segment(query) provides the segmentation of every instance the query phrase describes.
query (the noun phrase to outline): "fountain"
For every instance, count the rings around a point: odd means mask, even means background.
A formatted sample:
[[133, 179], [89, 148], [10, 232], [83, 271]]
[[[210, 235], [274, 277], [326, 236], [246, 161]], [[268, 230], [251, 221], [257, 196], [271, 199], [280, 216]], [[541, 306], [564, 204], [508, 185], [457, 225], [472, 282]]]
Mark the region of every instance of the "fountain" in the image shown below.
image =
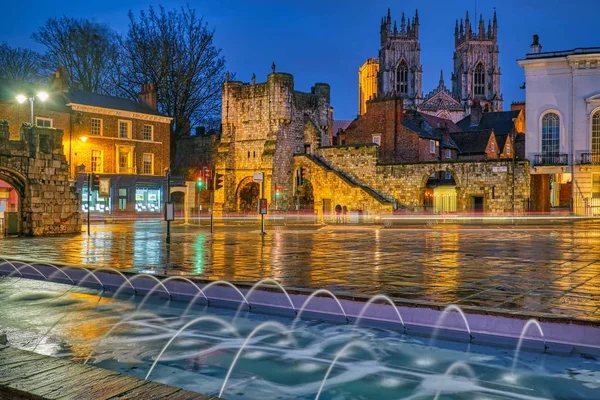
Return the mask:
[[[165, 284], [170, 281], [175, 280], [181, 280], [189, 283], [197, 290], [197, 294], [202, 294], [207, 301], [209, 301], [205, 294], [203, 290], [199, 288], [196, 284], [189, 279], [184, 277], [178, 276], [174, 276], [167, 278], [160, 282], [162, 286], [166, 290]], [[145, 296], [140, 304], [139, 303], [138, 309], [141, 310], [143, 306], [146, 302], [148, 297], [155, 291], [159, 284], [157, 283]], [[170, 292], [169, 294], [172, 298]]]
[[516, 347], [511, 370], [511, 376], [514, 377], [514, 372], [518, 358], [522, 343], [527, 332], [531, 326], [535, 326], [538, 330], [542, 338], [544, 345], [544, 352], [548, 349], [545, 339], [543, 331], [539, 323], [536, 319], [531, 319], [526, 322], [523, 328], [520, 335], [518, 343]]
[[291, 341], [297, 344], [294, 338], [284, 325], [273, 321], [268, 321], [262, 323], [252, 330], [236, 354], [232, 363], [226, 375], [220, 390], [218, 397], [222, 397], [224, 391], [228, 380], [242, 352], [247, 345], [250, 340], [258, 332], [267, 328], [273, 328], [286, 333], [290, 336]]
[[334, 299], [342, 312], [345, 319], [348, 324], [349, 320], [343, 307], [335, 295], [331, 291], [324, 289], [318, 289], [310, 294], [304, 302], [297, 313], [292, 325], [291, 329], [294, 330], [297, 322], [300, 318], [302, 313], [311, 300], [318, 295], [323, 293], [328, 295]]
[[[249, 302], [250, 297], [258, 287], [263, 286], [267, 283], [271, 283], [278, 287], [283, 293], [286, 297], [292, 309], [297, 316], [297, 312], [298, 313], [288, 293], [284, 287], [278, 282], [272, 279], [262, 279], [254, 284], [249, 290], [246, 294], [246, 298]], [[237, 311], [233, 319], [234, 320], [237, 318], [243, 304], [241, 303], [237, 310]]]
[[354, 341], [347, 344], [337, 353], [335, 357], [332, 361], [324, 377], [318, 390], [316, 395], [315, 400], [318, 400], [326, 382], [333, 368], [337, 362], [340, 357], [344, 356], [346, 352], [350, 349], [354, 347], [359, 347], [365, 350], [370, 353], [373, 358], [376, 359], [376, 355], [373, 352], [371, 348], [366, 342], [358, 341]]
[[444, 308], [444, 309], [438, 318], [434, 326], [434, 329], [431, 336], [429, 343], [429, 347], [431, 347], [436, 338], [440, 328], [445, 319], [449, 314], [450, 311], [454, 311], [458, 312], [464, 322], [466, 328], [470, 338], [469, 343], [473, 338], [466, 316], [460, 307], [454, 304], [451, 304]]
[[250, 311], [251, 307], [247, 299], [242, 293], [239, 289], [230, 282], [223, 280], [217, 280], [205, 285], [203, 289], [206, 294], [207, 290], [213, 286], [220, 285], [224, 285], [228, 286], [236, 291], [247, 305]]
[[365, 304], [361, 310], [355, 321], [354, 326], [358, 326], [361, 319], [364, 315], [368, 307], [376, 301], [379, 300], [383, 300], [389, 303], [392, 307], [396, 313], [400, 322], [403, 326], [403, 328], [406, 332], [406, 326], [401, 315], [393, 301], [386, 295], [379, 294], [370, 298]]
[[[160, 285], [163, 289], [169, 296], [169, 298], [172, 298], [171, 294], [168, 289], [164, 286], [163, 282], [154, 276], [148, 274], [140, 273], [135, 275], [129, 279], [129, 284], [133, 287], [134, 287], [132, 283], [135, 279], [144, 278], [148, 278], [152, 279], [157, 282], [155, 285]], [[119, 287], [112, 297], [117, 298], [119, 298], [118, 297], [120, 293], [123, 289], [123, 282]]]
[[[461, 361], [458, 361], [453, 363], [450, 367], [448, 367], [442, 378], [442, 383], [446, 379], [456, 370], [460, 369], [466, 372], [471, 380], [476, 380], [476, 376], [474, 372], [470, 366]], [[442, 390], [438, 389], [435, 394], [435, 396], [433, 400], [437, 400]]]

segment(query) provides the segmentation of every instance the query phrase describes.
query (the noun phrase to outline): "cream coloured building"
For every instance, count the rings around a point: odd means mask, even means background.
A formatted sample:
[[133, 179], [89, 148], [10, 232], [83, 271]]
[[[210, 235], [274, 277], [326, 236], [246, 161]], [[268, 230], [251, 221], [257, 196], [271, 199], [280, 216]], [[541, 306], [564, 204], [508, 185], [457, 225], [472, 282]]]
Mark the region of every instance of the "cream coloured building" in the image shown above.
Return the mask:
[[379, 69], [378, 58], [370, 58], [359, 68], [358, 77], [358, 81], [359, 103], [358, 114], [363, 115], [366, 111], [366, 102], [377, 95], [377, 76]]

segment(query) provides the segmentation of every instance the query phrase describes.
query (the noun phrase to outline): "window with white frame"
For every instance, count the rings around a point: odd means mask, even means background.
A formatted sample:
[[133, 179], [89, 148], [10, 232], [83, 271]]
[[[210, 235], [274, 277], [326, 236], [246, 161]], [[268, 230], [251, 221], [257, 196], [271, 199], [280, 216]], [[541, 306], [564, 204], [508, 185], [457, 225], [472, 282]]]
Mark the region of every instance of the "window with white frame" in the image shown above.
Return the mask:
[[592, 120], [592, 151], [596, 159], [600, 154], [600, 109], [593, 114]]
[[91, 155], [91, 162], [92, 172], [101, 173], [103, 172], [103, 155], [101, 150], [92, 150]]
[[450, 159], [451, 157], [451, 151], [450, 149], [446, 149], [446, 159]]
[[154, 126], [152, 125], [144, 125], [144, 129], [143, 134], [144, 132], [144, 137], [143, 137], [145, 141], [153, 141], [154, 139]]
[[495, 143], [493, 142], [492, 141], [491, 146], [490, 148], [492, 152], [493, 152], [497, 151], [495, 149]]
[[511, 148], [510, 143], [507, 142], [506, 147], [505, 145], [506, 150], [506, 154], [509, 155], [511, 154]]
[[143, 174], [148, 175], [152, 175], [153, 173], [153, 166], [154, 154], [150, 153], [144, 153], [143, 156]]
[[436, 142], [434, 140], [430, 140], [430, 152], [431, 154], [435, 154], [436, 152]]
[[380, 147], [381, 143], [381, 135], [373, 135], [372, 137], [372, 141], [373, 143], [379, 145]]
[[36, 117], [35, 120], [35, 125], [39, 127], [46, 127], [48, 128], [53, 127], [53, 120], [50, 118]]
[[118, 125], [119, 129], [119, 138], [122, 138], [126, 139], [131, 138], [131, 130], [132, 124], [131, 126], [131, 121], [119, 121]]
[[101, 136], [102, 135], [102, 131], [103, 123], [102, 119], [96, 118], [91, 118], [91, 135], [97, 136]]
[[542, 119], [542, 154], [558, 154], [560, 147], [560, 121], [559, 116], [555, 113], [550, 112], [544, 115]]

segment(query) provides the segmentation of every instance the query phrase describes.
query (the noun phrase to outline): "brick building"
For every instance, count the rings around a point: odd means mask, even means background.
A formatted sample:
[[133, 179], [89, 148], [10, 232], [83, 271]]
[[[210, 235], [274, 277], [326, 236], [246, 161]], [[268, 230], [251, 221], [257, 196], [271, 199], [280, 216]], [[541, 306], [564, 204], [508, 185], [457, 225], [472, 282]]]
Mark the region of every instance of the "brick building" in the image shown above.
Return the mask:
[[[33, 86], [14, 81], [0, 80], [0, 118], [9, 121], [11, 138], [16, 139], [19, 126], [30, 121], [30, 103], [19, 104], [14, 98], [21, 93], [30, 96], [43, 90], [50, 94], [46, 101], [34, 100], [34, 124], [43, 127], [59, 128], [64, 132], [63, 139], [64, 152], [69, 166], [69, 179], [76, 181], [81, 198], [82, 211], [86, 211], [89, 203], [91, 212], [105, 214], [134, 213], [161, 213], [165, 190], [165, 171], [170, 165], [170, 118], [159, 114], [156, 105], [156, 93], [152, 85], [144, 85], [137, 102], [117, 97], [95, 94], [67, 88], [64, 69], [59, 69], [48, 86]], [[93, 190], [88, 197], [86, 173], [92, 172], [101, 176], [100, 190]]]
[[345, 144], [366, 144], [373, 143], [379, 145], [379, 159], [384, 162], [408, 162], [446, 160], [456, 160], [459, 150], [450, 137], [450, 133], [460, 129], [450, 121], [417, 112], [403, 112], [403, 101], [401, 97], [394, 94], [373, 99], [367, 102], [367, 112], [351, 123], [341, 137]]

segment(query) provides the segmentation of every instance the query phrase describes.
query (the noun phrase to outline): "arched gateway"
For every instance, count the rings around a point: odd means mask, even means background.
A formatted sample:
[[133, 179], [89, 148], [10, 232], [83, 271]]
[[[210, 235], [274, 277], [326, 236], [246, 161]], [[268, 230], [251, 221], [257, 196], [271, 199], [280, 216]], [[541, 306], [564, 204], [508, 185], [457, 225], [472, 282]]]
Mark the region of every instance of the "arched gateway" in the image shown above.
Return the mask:
[[57, 129], [25, 126], [21, 127], [21, 140], [16, 141], [10, 140], [8, 123], [0, 120], [0, 216], [3, 220], [1, 234], [38, 235], [81, 232], [81, 224], [78, 210], [79, 202], [75, 189], [68, 181], [69, 169], [63, 152], [62, 131]]

